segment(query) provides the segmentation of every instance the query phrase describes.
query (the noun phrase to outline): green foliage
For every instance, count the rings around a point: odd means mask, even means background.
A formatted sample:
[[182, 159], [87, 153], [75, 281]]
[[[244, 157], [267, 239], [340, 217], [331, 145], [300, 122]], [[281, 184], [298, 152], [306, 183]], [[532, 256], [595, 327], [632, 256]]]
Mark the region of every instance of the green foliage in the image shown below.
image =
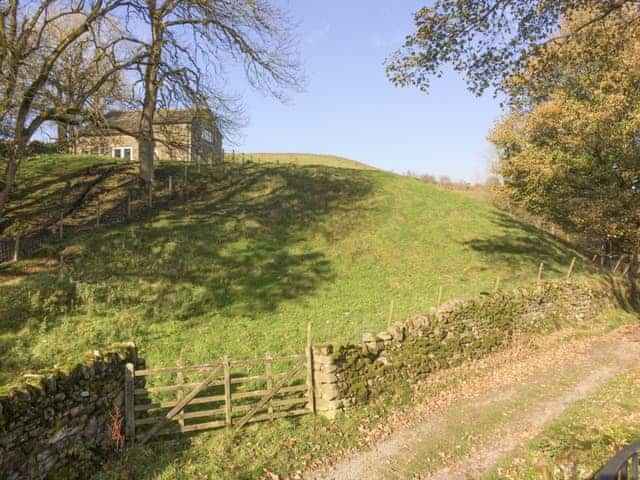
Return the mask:
[[[579, 234], [586, 248], [598, 251], [605, 245], [616, 253], [633, 253], [640, 247], [638, 234], [640, 207], [640, 119], [637, 113], [640, 107], [640, 71], [637, 67], [637, 56], [640, 46], [636, 33], [624, 27], [637, 18], [637, 12], [622, 11], [603, 22], [593, 25], [567, 40], [568, 48], [563, 45], [550, 49], [520, 75], [510, 79], [510, 91], [518, 106], [496, 126], [490, 136], [500, 152], [497, 170], [504, 178], [503, 195], [513, 202], [562, 226], [565, 230]], [[589, 14], [577, 15], [562, 28], [561, 34], [574, 30]], [[553, 65], [550, 77], [546, 65]]]
[[[413, 85], [427, 91], [432, 77], [442, 75], [445, 65], [449, 64], [466, 75], [469, 88], [478, 95], [490, 88], [501, 89], [506, 79], [519, 72], [530, 63], [530, 56], [544, 51], [557, 43], [548, 39], [563, 17], [570, 15], [578, 8], [590, 9], [591, 15], [572, 29], [570, 34], [577, 33], [588, 24], [601, 24], [603, 20], [627, 6], [637, 9], [637, 0], [608, 1], [594, 0], [518, 0], [514, 1], [494, 0], [485, 1], [467, 0], [436, 0], [433, 5], [420, 8], [413, 16], [416, 31], [407, 37], [403, 46], [387, 61], [387, 75], [392, 82], [400, 86]], [[632, 23], [620, 27], [632, 32], [635, 27]]]

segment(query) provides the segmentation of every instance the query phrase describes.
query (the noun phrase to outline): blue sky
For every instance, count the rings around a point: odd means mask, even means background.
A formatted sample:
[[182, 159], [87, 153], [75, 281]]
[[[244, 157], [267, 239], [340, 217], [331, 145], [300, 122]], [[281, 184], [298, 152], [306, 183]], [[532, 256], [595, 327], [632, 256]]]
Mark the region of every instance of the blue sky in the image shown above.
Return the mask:
[[293, 94], [289, 103], [284, 105], [249, 89], [239, 89], [244, 96], [249, 122], [236, 146], [226, 146], [230, 150], [253, 152], [303, 152], [341, 155], [385, 169], [400, 172], [430, 173], [470, 181], [480, 180], [486, 175], [492, 150], [486, 136], [496, 117], [500, 115], [499, 102], [488, 95], [479, 99], [466, 90], [464, 79], [453, 71], [434, 81], [429, 95], [415, 89], [394, 87], [386, 78], [383, 63], [386, 57], [402, 44], [403, 38], [412, 31], [412, 13], [429, 0], [276, 0], [299, 24], [298, 33], [307, 81], [304, 92]]

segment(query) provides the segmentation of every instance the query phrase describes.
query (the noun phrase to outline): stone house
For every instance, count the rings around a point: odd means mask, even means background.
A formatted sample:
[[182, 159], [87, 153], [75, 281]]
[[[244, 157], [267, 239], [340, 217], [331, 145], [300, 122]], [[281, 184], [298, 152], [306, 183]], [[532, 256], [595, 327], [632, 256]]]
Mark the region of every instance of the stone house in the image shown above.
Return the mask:
[[[222, 137], [212, 113], [201, 110], [183, 110], [157, 110], [154, 125], [155, 149], [155, 159], [209, 163], [215, 163], [223, 161]], [[136, 134], [140, 118], [140, 111], [112, 111], [105, 114], [102, 124], [81, 129], [78, 133], [75, 149], [76, 154], [86, 154], [105, 155], [137, 162], [139, 150]]]

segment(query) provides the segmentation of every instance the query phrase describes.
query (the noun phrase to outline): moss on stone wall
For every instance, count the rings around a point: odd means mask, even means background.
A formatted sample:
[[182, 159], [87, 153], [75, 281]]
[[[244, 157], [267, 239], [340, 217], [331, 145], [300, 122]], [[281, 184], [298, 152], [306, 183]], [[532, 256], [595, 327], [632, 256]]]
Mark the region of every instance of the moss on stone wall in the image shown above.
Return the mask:
[[67, 372], [30, 376], [31, 383], [26, 383], [0, 398], [0, 478], [13, 480], [47, 478], [58, 479], [87, 478], [88, 474], [103, 457], [106, 452], [114, 452], [115, 446], [109, 427], [115, 408], [122, 409], [124, 398], [124, 365], [128, 362], [136, 362], [136, 351], [132, 344], [114, 346], [114, 351], [104, 355], [97, 351], [86, 361]]
[[362, 345], [345, 345], [332, 349], [332, 359], [336, 366], [336, 383], [339, 391], [338, 400], [340, 405], [350, 405], [369, 402], [383, 393], [439, 370], [455, 366], [466, 360], [474, 360], [512, 344], [515, 336], [554, 331], [562, 326], [593, 318], [610, 300], [606, 288], [583, 283], [549, 282], [535, 287], [488, 295], [464, 301], [451, 302], [437, 310], [433, 309], [428, 315], [412, 318], [404, 324], [396, 324], [386, 332], [364, 335]]

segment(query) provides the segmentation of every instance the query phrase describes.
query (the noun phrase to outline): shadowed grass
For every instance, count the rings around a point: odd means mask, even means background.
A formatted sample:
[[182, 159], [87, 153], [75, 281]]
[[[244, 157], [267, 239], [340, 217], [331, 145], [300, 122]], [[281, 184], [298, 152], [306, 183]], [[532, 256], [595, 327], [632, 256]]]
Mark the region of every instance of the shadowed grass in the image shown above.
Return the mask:
[[[7, 385], [25, 371], [74, 364], [89, 350], [122, 341], [136, 340], [150, 366], [170, 365], [180, 358], [185, 363], [211, 362], [226, 353], [235, 358], [262, 356], [266, 352], [286, 354], [302, 352], [307, 322], [312, 322], [316, 341], [357, 340], [363, 332], [384, 329], [392, 300], [395, 320], [401, 320], [434, 306], [441, 286], [444, 300], [476, 295], [493, 288], [498, 275], [503, 289], [534, 280], [540, 260], [545, 262], [547, 275], [563, 275], [573, 255], [559, 241], [469, 196], [385, 172], [317, 166], [297, 167], [282, 164], [234, 164], [189, 171], [189, 199], [177, 194], [167, 207], [157, 208], [132, 224], [93, 230], [42, 250], [40, 259], [26, 260], [0, 273], [0, 318], [0, 383]], [[83, 169], [97, 160], [57, 157], [43, 161], [51, 177], [70, 176], [73, 168]], [[21, 188], [35, 192], [44, 181], [34, 172]], [[182, 165], [164, 165], [162, 173], [181, 179]], [[56, 261], [64, 248], [64, 266], [60, 272]]]

